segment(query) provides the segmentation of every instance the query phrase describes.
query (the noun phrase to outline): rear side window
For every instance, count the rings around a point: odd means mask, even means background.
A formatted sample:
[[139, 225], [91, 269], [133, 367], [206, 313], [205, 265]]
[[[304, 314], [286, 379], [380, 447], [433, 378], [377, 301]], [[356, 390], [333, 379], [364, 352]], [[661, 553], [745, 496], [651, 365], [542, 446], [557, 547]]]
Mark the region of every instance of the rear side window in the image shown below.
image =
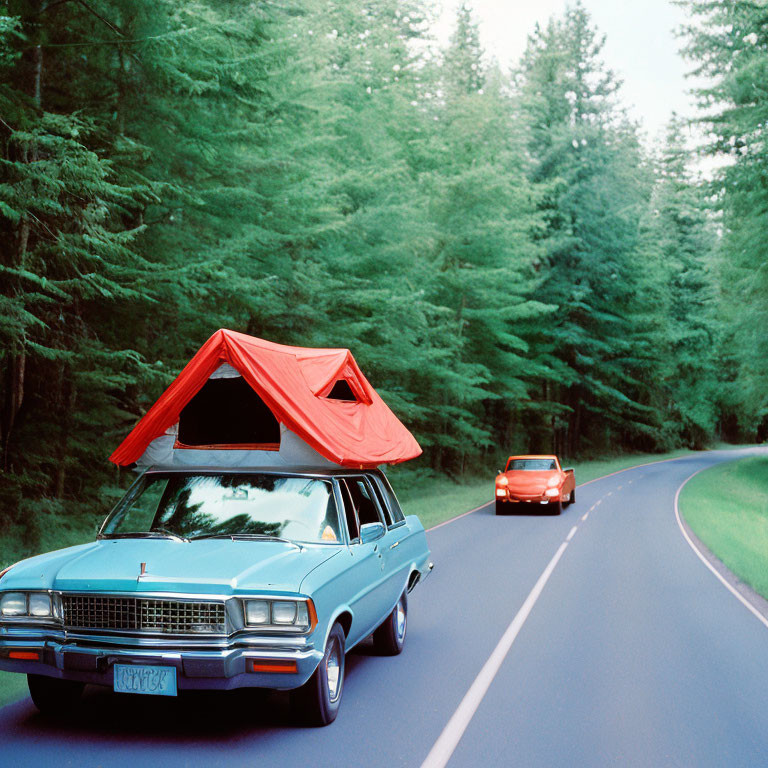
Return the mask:
[[[348, 496], [360, 526], [370, 523], [383, 522], [380, 516], [370, 488], [363, 477], [351, 477], [339, 482], [347, 487]], [[345, 496], [345, 504], [348, 502]]]
[[386, 477], [377, 474], [371, 476], [371, 479], [382, 496], [384, 501], [383, 507], [387, 510], [387, 515], [391, 517], [391, 525], [396, 525], [404, 521], [405, 518], [398, 501]]
[[355, 505], [352, 498], [347, 482], [343, 479], [339, 479], [339, 487], [343, 503], [344, 510], [350, 542], [353, 542], [359, 538], [359, 523]]

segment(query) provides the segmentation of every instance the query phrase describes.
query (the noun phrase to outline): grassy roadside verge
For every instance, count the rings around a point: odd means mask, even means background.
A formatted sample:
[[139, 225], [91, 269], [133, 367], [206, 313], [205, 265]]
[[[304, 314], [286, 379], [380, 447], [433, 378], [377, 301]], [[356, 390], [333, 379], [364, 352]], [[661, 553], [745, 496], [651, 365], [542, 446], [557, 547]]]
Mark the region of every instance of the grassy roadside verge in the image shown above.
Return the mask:
[[[492, 466], [484, 476], [465, 478], [460, 484], [444, 478], [433, 478], [421, 479], [415, 473], [410, 475], [402, 471], [402, 478], [398, 477], [401, 471], [395, 470], [389, 473], [400, 502], [406, 514], [417, 514], [426, 529], [493, 500], [494, 479], [497, 466]], [[617, 457], [572, 462], [564, 461], [564, 465], [575, 469], [576, 481], [579, 485], [609, 474], [641, 464], [685, 456], [694, 452], [682, 449], [662, 454], [628, 454]], [[739, 446], [722, 445], [717, 448], [735, 448]]]
[[28, 694], [26, 675], [10, 672], [0, 671], [0, 707], [4, 706], [20, 699]]
[[768, 457], [758, 456], [741, 459], [711, 468], [693, 478], [684, 488], [680, 495], [680, 512], [698, 537], [730, 570], [764, 597], [768, 598]]

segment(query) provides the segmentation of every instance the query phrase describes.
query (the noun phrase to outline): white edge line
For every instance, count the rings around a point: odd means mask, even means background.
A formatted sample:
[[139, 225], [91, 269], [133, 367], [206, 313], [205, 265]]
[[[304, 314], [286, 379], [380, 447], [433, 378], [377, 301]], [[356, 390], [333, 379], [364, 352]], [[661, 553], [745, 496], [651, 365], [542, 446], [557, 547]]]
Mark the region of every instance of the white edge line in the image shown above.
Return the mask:
[[504, 633], [499, 642], [479, 673], [422, 764], [420, 768], [442, 768], [447, 764], [481, 702], [492, 683], [520, 631], [567, 546], [567, 542], [563, 542], [539, 578], [520, 609]]
[[494, 500], [491, 500], [467, 512], [461, 514], [448, 520], [444, 521], [433, 526], [425, 530], [427, 531], [432, 531], [474, 513], [487, 506], [494, 503]]
[[765, 626], [768, 627], [768, 619], [761, 613], [737, 590], [719, 573], [698, 548], [690, 537], [682, 522], [679, 507], [679, 498], [682, 490], [688, 482], [701, 472], [713, 467], [703, 467], [688, 477], [678, 488], [675, 496], [674, 505], [677, 523], [686, 541], [698, 557], [704, 564], [727, 589]]

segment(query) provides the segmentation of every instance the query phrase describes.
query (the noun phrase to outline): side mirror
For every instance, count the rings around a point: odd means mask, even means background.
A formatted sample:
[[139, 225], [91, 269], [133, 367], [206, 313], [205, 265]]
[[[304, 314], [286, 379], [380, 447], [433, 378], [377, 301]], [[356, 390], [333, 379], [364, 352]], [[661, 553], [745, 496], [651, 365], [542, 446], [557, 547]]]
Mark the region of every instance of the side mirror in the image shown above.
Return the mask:
[[498, 471], [497, 469], [497, 474], [499, 475], [503, 473], [503, 470], [499, 469]]
[[385, 532], [384, 524], [380, 522], [363, 524], [360, 529], [360, 537], [361, 543], [367, 543], [375, 541], [384, 536]]

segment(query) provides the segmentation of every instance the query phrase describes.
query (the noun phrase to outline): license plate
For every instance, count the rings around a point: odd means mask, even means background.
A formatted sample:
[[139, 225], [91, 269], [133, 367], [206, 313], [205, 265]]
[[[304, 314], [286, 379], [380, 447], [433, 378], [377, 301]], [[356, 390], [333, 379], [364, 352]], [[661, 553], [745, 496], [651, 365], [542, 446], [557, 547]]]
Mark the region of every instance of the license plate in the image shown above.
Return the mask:
[[114, 664], [114, 672], [113, 689], [117, 692], [172, 696], [177, 696], [176, 673], [176, 668], [168, 666], [132, 665]]

